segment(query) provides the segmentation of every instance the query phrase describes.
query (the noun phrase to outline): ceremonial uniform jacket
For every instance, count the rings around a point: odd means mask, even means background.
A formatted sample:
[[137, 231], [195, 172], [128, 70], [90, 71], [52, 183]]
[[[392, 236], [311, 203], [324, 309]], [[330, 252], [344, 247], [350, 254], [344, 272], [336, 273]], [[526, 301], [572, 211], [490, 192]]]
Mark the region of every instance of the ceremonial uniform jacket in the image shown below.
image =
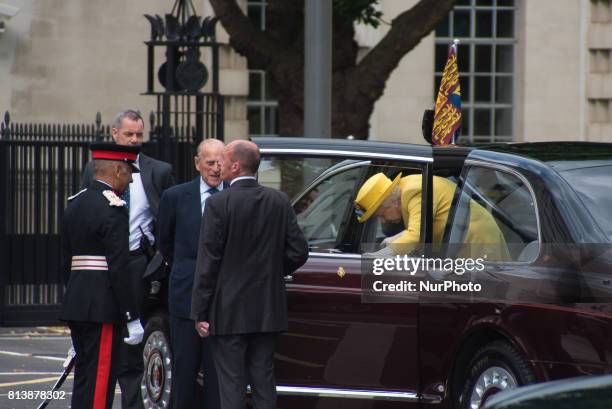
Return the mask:
[[90, 187], [71, 198], [63, 216], [61, 232], [62, 238], [62, 265], [66, 286], [60, 319], [66, 321], [76, 321], [110, 323], [120, 323], [137, 319], [134, 290], [127, 274], [129, 253], [128, 238], [128, 214], [124, 203], [112, 190], [108, 185], [98, 181], [93, 181]]

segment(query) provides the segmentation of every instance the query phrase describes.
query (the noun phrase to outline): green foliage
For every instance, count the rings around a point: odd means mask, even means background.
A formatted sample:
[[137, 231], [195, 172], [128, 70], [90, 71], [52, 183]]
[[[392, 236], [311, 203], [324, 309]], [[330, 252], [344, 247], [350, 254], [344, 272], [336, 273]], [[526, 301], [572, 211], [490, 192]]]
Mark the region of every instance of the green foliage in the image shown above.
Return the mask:
[[379, 0], [334, 0], [333, 3], [335, 17], [345, 19], [359, 23], [372, 26], [375, 28], [379, 26], [381, 22], [382, 12], [375, 7], [379, 2]]

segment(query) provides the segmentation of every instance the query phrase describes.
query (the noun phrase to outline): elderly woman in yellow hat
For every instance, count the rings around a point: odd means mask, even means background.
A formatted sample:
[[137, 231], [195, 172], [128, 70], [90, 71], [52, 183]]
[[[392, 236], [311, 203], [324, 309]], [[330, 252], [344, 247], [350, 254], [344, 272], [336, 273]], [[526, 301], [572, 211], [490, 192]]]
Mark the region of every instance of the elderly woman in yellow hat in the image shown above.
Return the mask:
[[[375, 215], [379, 217], [382, 223], [403, 223], [405, 230], [393, 237], [389, 245], [395, 254], [406, 254], [411, 252], [420, 241], [422, 174], [414, 174], [402, 177], [400, 173], [392, 180], [382, 173], [377, 173], [369, 178], [361, 187], [355, 199], [355, 204], [358, 221], [362, 223]], [[464, 244], [470, 245], [468, 252], [471, 256], [481, 257], [486, 253], [489, 260], [505, 260], [509, 259], [508, 249], [503, 235], [494, 219], [488, 211], [473, 200], [470, 200], [470, 213], [469, 226], [465, 235]], [[433, 244], [438, 244], [442, 242], [444, 233], [456, 188], [456, 184], [449, 180], [442, 177], [433, 176], [433, 201], [432, 205], [433, 221]]]

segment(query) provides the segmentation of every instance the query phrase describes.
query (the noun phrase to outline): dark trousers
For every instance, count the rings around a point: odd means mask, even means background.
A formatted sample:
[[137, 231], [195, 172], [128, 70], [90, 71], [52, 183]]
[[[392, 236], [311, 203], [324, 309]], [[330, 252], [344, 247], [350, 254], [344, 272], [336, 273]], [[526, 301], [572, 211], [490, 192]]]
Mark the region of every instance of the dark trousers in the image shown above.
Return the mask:
[[83, 322], [69, 322], [72, 341], [76, 352], [74, 384], [71, 402], [71, 409], [112, 409], [116, 382], [117, 346], [122, 343], [121, 334], [121, 329], [119, 325]]
[[273, 358], [277, 333], [256, 333], [252, 334], [210, 336], [212, 350], [218, 377], [222, 409], [245, 409], [245, 391], [247, 383], [251, 384], [253, 409], [276, 409], [276, 388], [274, 376], [274, 363]]
[[[121, 342], [118, 349], [118, 360], [117, 377], [121, 392], [121, 405], [122, 409], [144, 409], [141, 391], [141, 386], [144, 368], [143, 361], [143, 344], [135, 345], [129, 345]], [[142, 254], [131, 254], [129, 258], [129, 272], [131, 276], [133, 287], [137, 289], [134, 296], [138, 301], [138, 305], [142, 306], [144, 302], [142, 278], [147, 264], [146, 257]], [[122, 329], [123, 336], [127, 338], [127, 329], [125, 324]]]
[[[209, 339], [200, 337], [195, 330], [194, 320], [172, 316], [170, 320], [171, 342], [173, 354], [172, 376], [172, 407], [178, 409], [220, 409], [218, 382]], [[203, 401], [197, 399], [198, 394], [197, 375], [202, 365], [204, 377]]]

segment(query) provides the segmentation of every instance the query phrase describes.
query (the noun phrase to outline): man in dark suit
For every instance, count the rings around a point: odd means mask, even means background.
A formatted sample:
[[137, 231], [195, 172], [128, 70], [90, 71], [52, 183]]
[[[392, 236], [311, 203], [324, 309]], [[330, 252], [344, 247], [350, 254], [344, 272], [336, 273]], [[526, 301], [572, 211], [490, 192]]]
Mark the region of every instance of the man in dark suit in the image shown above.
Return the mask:
[[[137, 168], [130, 167], [137, 157], [138, 148], [101, 143], [91, 145], [95, 171], [91, 187], [83, 190], [70, 198], [62, 220], [62, 265], [66, 286], [60, 319], [68, 322], [76, 355], [75, 374], [71, 407], [75, 409], [112, 408], [117, 370], [116, 350], [124, 343], [134, 345], [140, 343], [144, 332], [137, 314], [137, 306], [132, 295], [134, 290], [127, 274], [128, 266], [128, 217], [125, 207], [126, 203], [118, 197], [132, 182], [132, 171], [137, 172]], [[127, 322], [128, 337], [122, 341], [121, 336]]]
[[[121, 197], [127, 204], [129, 215], [129, 265], [131, 274], [132, 288], [136, 289], [131, 296], [135, 298], [140, 311], [144, 303], [145, 297], [142, 279], [147, 263], [146, 256], [140, 247], [141, 229], [148, 238], [151, 243], [155, 244], [155, 223], [157, 219], [160, 198], [163, 191], [174, 184], [172, 169], [170, 164], [154, 159], [140, 153], [136, 161], [141, 170], [141, 174], [135, 174], [133, 182]], [[118, 353], [121, 357], [118, 373], [118, 379], [122, 394], [122, 409], [142, 409], [141, 383], [143, 372], [142, 345], [121, 347]], [[144, 122], [139, 112], [134, 110], [127, 110], [119, 113], [114, 120], [112, 128], [112, 137], [117, 145], [141, 147], [144, 137]], [[90, 161], [86, 166], [83, 177], [83, 187], [89, 187], [92, 181], [92, 165]]]
[[235, 141], [225, 147], [221, 169], [221, 177], [231, 183], [229, 188], [207, 200], [201, 231], [192, 299], [191, 317], [196, 321], [196, 329], [202, 337], [210, 337], [219, 383], [222, 409], [237, 409], [245, 407], [244, 397], [248, 379], [252, 389], [253, 406], [258, 409], [276, 409], [276, 394], [273, 356], [278, 333], [287, 330], [287, 305], [284, 276], [291, 274], [307, 261], [308, 253], [307, 243], [297, 223], [295, 214], [286, 195], [279, 191], [259, 185], [255, 179], [260, 161], [259, 150], [253, 142]]
[[[194, 327], [194, 321], [190, 319], [191, 298], [202, 216], [205, 210], [206, 199], [223, 190], [220, 168], [224, 145], [220, 140], [208, 139], [199, 144], [195, 158], [195, 166], [200, 174], [194, 180], [172, 187], [165, 191], [161, 198], [159, 220], [159, 248], [164, 257], [171, 265], [168, 302], [170, 315], [170, 327], [173, 356], [172, 401], [172, 408], [190, 409], [194, 408], [219, 409], [220, 405], [216, 373], [208, 339], [201, 339]], [[204, 372], [204, 405], [196, 400], [197, 374], [202, 364]]]

